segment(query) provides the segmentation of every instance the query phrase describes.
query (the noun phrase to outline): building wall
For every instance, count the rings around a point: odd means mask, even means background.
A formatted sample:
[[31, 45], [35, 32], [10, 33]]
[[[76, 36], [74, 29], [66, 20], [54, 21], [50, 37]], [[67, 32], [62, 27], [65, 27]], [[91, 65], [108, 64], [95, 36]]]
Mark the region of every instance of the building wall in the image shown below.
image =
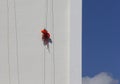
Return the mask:
[[70, 25], [70, 84], [82, 84], [82, 0], [70, 0], [71, 2], [71, 4], [70, 15], [71, 13], [70, 18], [71, 16]]
[[[44, 80], [45, 80], [45, 84], [53, 84], [55, 80], [55, 84], [69, 84], [69, 55], [70, 57], [69, 48], [69, 29], [69, 0], [54, 0], [54, 6], [53, 4], [54, 10], [54, 26], [53, 28], [53, 24], [52, 5], [51, 0], [48, 0], [48, 8], [49, 6], [48, 13], [48, 25], [47, 29], [51, 34], [52, 43], [50, 44], [49, 45], [49, 49], [45, 46], [44, 46], [42, 41], [41, 36], [40, 30], [43, 29], [46, 24], [45, 23], [46, 4], [45, 0], [15, 0], [15, 6], [14, 4], [14, 0], [0, 0], [0, 39], [1, 37], [0, 44], [0, 84], [44, 84]], [[15, 10], [16, 7], [16, 12]], [[45, 61], [44, 59], [45, 56]]]

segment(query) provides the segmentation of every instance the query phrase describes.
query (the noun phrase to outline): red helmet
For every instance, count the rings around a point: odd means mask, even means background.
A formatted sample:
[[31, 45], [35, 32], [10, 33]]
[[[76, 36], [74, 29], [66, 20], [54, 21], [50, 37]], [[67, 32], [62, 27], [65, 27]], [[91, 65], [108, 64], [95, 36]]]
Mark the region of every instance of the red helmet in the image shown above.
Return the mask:
[[46, 37], [50, 38], [50, 35], [46, 29], [41, 30], [41, 33], [43, 33], [43, 36], [48, 36]]
[[45, 29], [41, 30], [42, 33], [46, 33], [49, 32]]

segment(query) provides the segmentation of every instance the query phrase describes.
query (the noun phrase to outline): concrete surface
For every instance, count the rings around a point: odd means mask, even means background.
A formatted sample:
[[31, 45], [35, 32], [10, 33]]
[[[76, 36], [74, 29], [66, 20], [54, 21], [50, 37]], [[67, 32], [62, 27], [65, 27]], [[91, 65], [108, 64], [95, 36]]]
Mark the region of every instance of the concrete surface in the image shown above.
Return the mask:
[[[45, 12], [46, 8], [45, 4], [45, 0], [15, 0], [16, 8], [16, 21], [15, 21], [14, 0], [4, 0], [0, 0], [0, 52], [0, 84], [44, 84], [44, 72], [45, 74], [45, 84], [53, 84], [54, 80], [56, 84], [69, 84], [69, 55], [70, 57], [69, 49], [70, 45], [69, 44], [69, 9], [69, 1], [67, 0], [54, 0], [54, 31], [53, 33], [51, 5], [51, 0], [49, 0], [48, 19], [48, 25], [47, 30], [52, 34], [51, 38], [53, 42], [52, 44], [49, 44], [49, 52], [48, 49], [42, 43], [40, 30], [44, 28], [45, 24]], [[55, 66], [54, 68], [53, 61], [53, 57], [55, 57]], [[45, 70], [44, 67], [44, 55], [45, 57]], [[53, 75], [55, 70], [55, 78]], [[17, 35], [16, 33], [16, 29], [17, 27]], [[7, 2], [8, 4], [8, 9], [7, 6]], [[17, 52], [18, 54], [18, 59], [17, 56]], [[45, 48], [45, 52], [44, 54], [44, 50]], [[8, 10], [9, 7], [9, 12]], [[54, 34], [54, 39], [53, 37]], [[19, 70], [19, 75], [18, 73]], [[15, 26], [16, 23], [16, 27]]]

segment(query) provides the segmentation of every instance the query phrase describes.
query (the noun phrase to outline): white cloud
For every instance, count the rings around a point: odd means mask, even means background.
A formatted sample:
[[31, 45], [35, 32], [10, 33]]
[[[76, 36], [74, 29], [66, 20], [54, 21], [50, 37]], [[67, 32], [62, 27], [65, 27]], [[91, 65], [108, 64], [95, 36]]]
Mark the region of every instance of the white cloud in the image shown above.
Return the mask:
[[83, 77], [82, 80], [82, 84], [118, 84], [118, 80], [116, 80], [113, 78], [108, 74], [104, 72], [103, 72], [99, 74], [98, 74], [93, 77], [90, 77], [86, 76], [88, 77]]

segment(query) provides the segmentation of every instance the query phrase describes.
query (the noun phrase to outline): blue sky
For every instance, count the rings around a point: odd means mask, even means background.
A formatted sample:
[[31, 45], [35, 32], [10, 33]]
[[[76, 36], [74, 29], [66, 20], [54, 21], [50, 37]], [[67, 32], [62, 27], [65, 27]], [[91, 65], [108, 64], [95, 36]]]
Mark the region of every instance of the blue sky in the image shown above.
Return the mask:
[[82, 73], [83, 77], [86, 76], [93, 76], [101, 72], [106, 72], [112, 75], [114, 78], [119, 79], [120, 79], [120, 0], [83, 0], [83, 21], [83, 34], [82, 43], [83, 41], [82, 48]]

